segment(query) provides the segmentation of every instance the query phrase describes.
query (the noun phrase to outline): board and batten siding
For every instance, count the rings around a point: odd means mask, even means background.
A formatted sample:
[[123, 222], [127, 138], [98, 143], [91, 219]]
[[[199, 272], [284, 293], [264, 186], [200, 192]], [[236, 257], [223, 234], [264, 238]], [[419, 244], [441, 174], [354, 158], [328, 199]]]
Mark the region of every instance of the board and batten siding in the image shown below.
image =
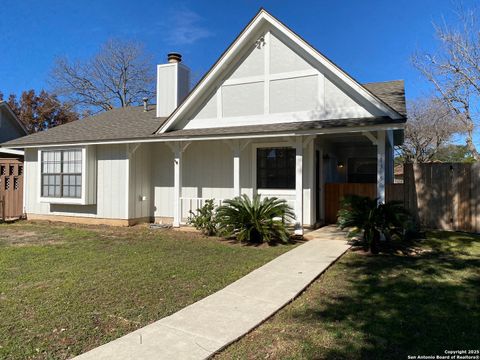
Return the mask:
[[137, 145], [130, 145], [130, 147], [135, 147], [129, 157], [130, 160], [129, 165], [129, 219], [145, 219], [153, 217], [153, 210], [152, 206], [153, 202], [152, 175], [151, 152], [152, 148], [152, 144], [142, 144], [137, 147]]
[[96, 204], [87, 205], [52, 204], [39, 202], [39, 175], [38, 149], [34, 148], [25, 150], [25, 210], [27, 214], [89, 217], [109, 219], [127, 219], [127, 183], [128, 165], [127, 150], [124, 144], [117, 145], [97, 145], [95, 150], [96, 156], [96, 170], [97, 182], [96, 187], [97, 197]]
[[[225, 200], [233, 197], [233, 154], [231, 148], [222, 141], [198, 141], [190, 144], [183, 154], [182, 179], [182, 195], [184, 207], [182, 214], [184, 219], [188, 216], [187, 205], [188, 199], [208, 199]], [[173, 152], [166, 144], [158, 143], [151, 146], [153, 201], [154, 215], [156, 219], [173, 218]], [[313, 194], [313, 175], [314, 171], [313, 154], [313, 140], [304, 150], [303, 190], [304, 202], [304, 225], [312, 225], [315, 221]], [[240, 183], [241, 193], [252, 197], [255, 191], [256, 181], [255, 175], [256, 167], [254, 152], [259, 143], [254, 142], [247, 145], [241, 153], [240, 162]], [[269, 190], [267, 195], [261, 196], [275, 196], [287, 200], [293, 208], [295, 198], [295, 189], [289, 192]], [[278, 141], [261, 141], [261, 146], [278, 146]], [[289, 146], [287, 142], [281, 142], [280, 146]]]

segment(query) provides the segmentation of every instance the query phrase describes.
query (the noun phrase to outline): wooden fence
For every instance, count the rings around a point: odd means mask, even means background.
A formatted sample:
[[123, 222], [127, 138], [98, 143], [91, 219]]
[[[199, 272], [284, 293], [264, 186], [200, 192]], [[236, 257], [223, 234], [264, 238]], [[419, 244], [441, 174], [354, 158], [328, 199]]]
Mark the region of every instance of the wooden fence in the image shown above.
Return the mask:
[[[376, 197], [376, 183], [325, 183], [325, 220], [327, 224], [335, 223], [337, 219], [337, 213], [340, 208], [340, 201], [347, 195], [352, 195], [367, 196], [372, 198]], [[385, 196], [387, 201], [394, 200], [404, 201], [404, 197], [403, 184], [387, 184]]]
[[[426, 228], [431, 228], [472, 232], [480, 232], [480, 164], [446, 163], [431, 163], [427, 164], [407, 164], [404, 168], [404, 184], [387, 184], [386, 189], [386, 201], [394, 200], [403, 201], [405, 205], [412, 213], [420, 224]], [[352, 194], [375, 197], [376, 191], [376, 184], [345, 184], [331, 183], [325, 185], [325, 219], [327, 223], [336, 223], [336, 217], [341, 199], [348, 194]]]
[[23, 212], [23, 161], [16, 159], [0, 159], [0, 219], [5, 220], [5, 219], [22, 217]]
[[447, 230], [454, 230], [472, 232], [480, 232], [480, 164], [448, 163], [431, 163], [429, 164], [409, 164], [404, 167], [404, 196], [405, 206], [414, 214], [421, 225], [427, 228], [435, 228]]

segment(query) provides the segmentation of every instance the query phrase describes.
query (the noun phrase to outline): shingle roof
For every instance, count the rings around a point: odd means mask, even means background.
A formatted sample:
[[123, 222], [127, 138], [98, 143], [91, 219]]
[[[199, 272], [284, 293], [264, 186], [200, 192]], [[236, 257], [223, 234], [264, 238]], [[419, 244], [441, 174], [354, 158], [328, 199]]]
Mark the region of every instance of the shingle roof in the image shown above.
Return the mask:
[[[190, 137], [210, 135], [223, 135], [257, 133], [266, 133], [288, 131], [297, 131], [347, 126], [363, 126], [379, 124], [404, 122], [406, 119], [393, 120], [388, 117], [353, 119], [320, 120], [316, 121], [286, 123], [201, 129], [178, 130], [156, 135], [153, 135], [160, 126], [165, 122], [167, 118], [156, 118], [155, 105], [150, 105], [147, 112], [143, 112], [143, 106], [114, 109], [103, 113], [37, 133], [10, 141], [0, 145], [7, 147], [20, 147], [30, 145], [40, 145], [70, 143], [80, 143], [102, 141], [114, 141], [161, 137]], [[405, 106], [404, 81], [391, 81], [387, 82], [363, 84], [367, 89], [402, 115], [406, 114]]]
[[185, 137], [190, 138], [206, 136], [223, 135], [237, 135], [270, 133], [294, 132], [298, 132], [310, 130], [317, 130], [342, 127], [348, 127], [369, 126], [383, 124], [390, 124], [403, 123], [405, 119], [398, 119], [394, 120], [387, 116], [382, 117], [349, 119], [340, 119], [324, 120], [308, 121], [255, 125], [240, 126], [211, 128], [175, 130], [155, 136], [158, 137], [178, 137], [180, 138]]
[[150, 105], [147, 112], [143, 111], [143, 106], [122, 108], [115, 109], [59, 126], [40, 132], [4, 143], [2, 146], [11, 146], [20, 147], [24, 145], [37, 145], [102, 141], [123, 140], [143, 138], [153, 134], [158, 127], [167, 118], [156, 118], [155, 105]]
[[402, 80], [395, 80], [391, 81], [368, 83], [362, 85], [377, 97], [403, 116], [406, 117], [407, 113], [406, 108], [405, 94], [404, 81]]

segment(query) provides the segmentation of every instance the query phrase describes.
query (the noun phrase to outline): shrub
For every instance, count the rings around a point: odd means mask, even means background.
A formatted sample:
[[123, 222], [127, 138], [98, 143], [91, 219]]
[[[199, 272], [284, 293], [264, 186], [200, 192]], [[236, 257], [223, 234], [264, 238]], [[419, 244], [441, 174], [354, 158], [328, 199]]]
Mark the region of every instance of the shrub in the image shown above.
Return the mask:
[[238, 240], [242, 242], [250, 242], [257, 243], [279, 241], [285, 242], [289, 240], [290, 235], [285, 223], [293, 221], [295, 217], [292, 208], [288, 205], [286, 201], [274, 197], [261, 200], [258, 194], [251, 200], [246, 194], [233, 199], [225, 200], [222, 206], [217, 209], [217, 217], [220, 229], [226, 236], [233, 236]]
[[216, 216], [215, 211], [214, 199], [208, 199], [205, 203], [201, 208], [197, 209], [195, 213], [190, 210], [190, 216], [187, 221], [188, 224], [192, 225], [199, 230], [204, 234], [208, 236], [212, 236], [217, 234], [218, 229], [218, 225]]
[[[338, 224], [341, 228], [352, 227], [362, 230], [364, 242], [371, 252], [375, 254], [379, 252], [379, 247], [380, 234], [384, 234], [386, 239], [390, 239], [394, 235], [403, 238], [406, 231], [410, 228], [413, 223], [410, 213], [402, 206], [401, 202], [393, 201], [382, 204], [378, 204], [377, 199], [373, 199], [366, 197], [351, 195], [346, 197], [342, 200], [341, 207], [338, 213]], [[353, 229], [350, 235], [356, 231]]]

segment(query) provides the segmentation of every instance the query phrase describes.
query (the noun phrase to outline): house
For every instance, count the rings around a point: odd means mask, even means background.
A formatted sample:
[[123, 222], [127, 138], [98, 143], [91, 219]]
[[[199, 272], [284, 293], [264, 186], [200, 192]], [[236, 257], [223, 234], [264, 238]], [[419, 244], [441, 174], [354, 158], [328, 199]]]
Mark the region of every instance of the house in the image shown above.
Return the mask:
[[28, 218], [123, 225], [154, 221], [179, 226], [185, 222], [190, 210], [195, 210], [207, 199], [214, 198], [217, 202], [243, 194], [281, 197], [295, 209], [298, 230], [324, 222], [324, 183], [329, 182], [375, 182], [380, 202], [385, 200], [385, 184], [393, 181], [393, 147], [401, 142], [406, 119], [403, 81], [360, 84], [290, 29], [262, 8], [193, 89], [189, 89], [190, 71], [176, 52], [168, 55], [168, 63], [157, 66], [157, 100], [155, 105], [117, 109], [2, 144], [25, 148], [26, 192], [25, 208]]
[[[0, 101], [0, 143], [15, 139], [26, 135], [27, 131], [25, 127], [15, 114], [10, 107], [6, 101]], [[15, 149], [0, 147], [0, 158], [19, 158], [23, 157], [23, 151]]]

